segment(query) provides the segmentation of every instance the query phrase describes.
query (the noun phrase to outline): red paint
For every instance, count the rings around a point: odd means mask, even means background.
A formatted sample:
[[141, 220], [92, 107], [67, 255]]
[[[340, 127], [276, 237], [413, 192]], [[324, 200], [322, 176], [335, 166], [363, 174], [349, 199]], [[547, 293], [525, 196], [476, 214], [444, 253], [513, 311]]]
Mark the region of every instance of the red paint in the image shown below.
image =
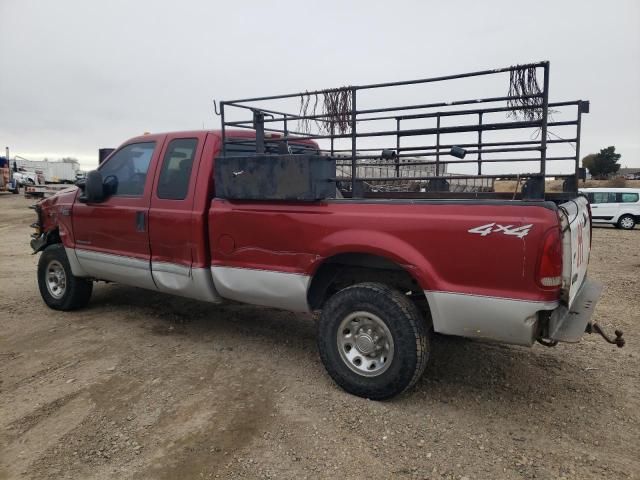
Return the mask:
[[[220, 152], [220, 132], [191, 131], [138, 137], [125, 143], [156, 141], [156, 148], [149, 168], [143, 197], [112, 197], [103, 203], [92, 205], [78, 203], [75, 192], [62, 194], [39, 203], [44, 216], [63, 205], [73, 206], [73, 225], [61, 218], [44, 222], [46, 231], [59, 226], [66, 246], [93, 250], [202, 268], [217, 265], [263, 269], [312, 275], [327, 258], [340, 253], [359, 252], [383, 256], [400, 264], [417, 280], [423, 289], [532, 300], [557, 300], [559, 289], [543, 289], [536, 282], [536, 274], [546, 232], [559, 226], [556, 211], [538, 206], [527, 206], [517, 202], [512, 205], [441, 202], [376, 202], [338, 201], [318, 203], [234, 202], [216, 199], [213, 178], [214, 159]], [[184, 200], [158, 199], [156, 192], [161, 160], [169, 141], [174, 138], [198, 138], [198, 151], [192, 171], [188, 195]], [[492, 222], [516, 227], [532, 223], [531, 231], [522, 238], [497, 231], [483, 236], [467, 230]], [[135, 232], [135, 214], [139, 210], [147, 213], [147, 232]], [[231, 132], [234, 137], [252, 138], [255, 134], [250, 131]]]
[[187, 266], [191, 266], [198, 244], [199, 233], [204, 229], [204, 225], [194, 214], [194, 205], [196, 194], [196, 185], [191, 181], [185, 199], [181, 200], [159, 198], [157, 194], [161, 164], [171, 141], [175, 139], [196, 138], [198, 142], [191, 172], [191, 180], [195, 176], [201, 163], [207, 132], [186, 132], [169, 134], [165, 137], [164, 144], [159, 159], [159, 164], [154, 177], [149, 214], [149, 242], [151, 246], [151, 261], [169, 262]]
[[[235, 250], [230, 254], [223, 251], [213, 242], [212, 254], [213, 264], [300, 273], [312, 275], [325, 258], [341, 253], [356, 252], [379, 255], [399, 263], [419, 282], [423, 289], [533, 300], [557, 300], [557, 289], [551, 292], [538, 287], [535, 281], [535, 272], [544, 233], [558, 224], [556, 212], [542, 207], [464, 204], [460, 205], [424, 203], [372, 203], [330, 202], [310, 205], [234, 202], [216, 199], [211, 205], [209, 234], [213, 240], [228, 234], [235, 240]], [[522, 238], [496, 233], [484, 236], [468, 233], [469, 229], [488, 223], [488, 220], [507, 225], [533, 224], [528, 235]]]
[[[155, 165], [157, 165], [160, 151], [163, 145], [165, 135], [148, 135], [131, 140], [126, 144], [155, 141], [156, 145], [148, 171], [143, 195], [138, 197], [112, 196], [100, 203], [91, 204], [75, 201], [72, 213], [75, 242], [75, 247], [93, 251], [131, 257], [146, 260], [150, 259], [150, 249], [148, 228], [144, 232], [136, 229], [138, 211], [143, 213], [148, 227], [149, 209]], [[101, 165], [107, 165], [108, 160]]]

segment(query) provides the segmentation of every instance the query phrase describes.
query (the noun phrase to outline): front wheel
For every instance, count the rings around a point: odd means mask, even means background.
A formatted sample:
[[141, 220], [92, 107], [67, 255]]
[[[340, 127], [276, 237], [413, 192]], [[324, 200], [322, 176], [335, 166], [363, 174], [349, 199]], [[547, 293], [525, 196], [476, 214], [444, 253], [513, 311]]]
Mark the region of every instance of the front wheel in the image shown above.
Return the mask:
[[38, 264], [38, 285], [41, 296], [46, 304], [52, 309], [65, 311], [78, 309], [84, 307], [89, 302], [92, 292], [93, 282], [83, 278], [73, 276], [70, 265], [63, 246], [58, 243], [47, 247], [41, 255]]
[[395, 396], [415, 384], [425, 369], [429, 352], [429, 327], [414, 303], [404, 294], [381, 283], [360, 283], [342, 290], [329, 299], [323, 309], [318, 326], [318, 346], [323, 363], [329, 374], [337, 384], [349, 393], [374, 400], [382, 400]]
[[630, 230], [634, 228], [636, 223], [635, 218], [631, 215], [623, 215], [618, 221], [618, 227], [626, 230]]

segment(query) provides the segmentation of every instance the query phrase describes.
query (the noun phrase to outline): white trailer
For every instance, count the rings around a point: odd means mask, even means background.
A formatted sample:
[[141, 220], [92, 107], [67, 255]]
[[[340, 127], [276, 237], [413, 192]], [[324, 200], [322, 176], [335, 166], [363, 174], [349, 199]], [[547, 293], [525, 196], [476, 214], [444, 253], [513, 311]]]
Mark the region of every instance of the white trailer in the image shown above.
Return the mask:
[[46, 183], [74, 183], [76, 179], [77, 168], [77, 164], [58, 161], [37, 161], [18, 158], [11, 159], [11, 167], [13, 167], [14, 160], [18, 168], [18, 169], [23, 168], [28, 171], [33, 172], [41, 171], [44, 177]]

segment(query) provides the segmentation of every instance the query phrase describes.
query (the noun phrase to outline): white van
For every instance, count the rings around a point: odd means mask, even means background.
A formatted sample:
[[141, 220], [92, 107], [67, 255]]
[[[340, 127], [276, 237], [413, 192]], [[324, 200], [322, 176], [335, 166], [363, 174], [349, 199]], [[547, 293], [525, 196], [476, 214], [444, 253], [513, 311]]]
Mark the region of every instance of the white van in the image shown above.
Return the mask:
[[615, 225], [616, 227], [629, 230], [634, 228], [636, 223], [640, 222], [640, 188], [586, 188], [579, 191], [587, 196], [591, 205], [593, 222], [596, 223], [607, 223]]

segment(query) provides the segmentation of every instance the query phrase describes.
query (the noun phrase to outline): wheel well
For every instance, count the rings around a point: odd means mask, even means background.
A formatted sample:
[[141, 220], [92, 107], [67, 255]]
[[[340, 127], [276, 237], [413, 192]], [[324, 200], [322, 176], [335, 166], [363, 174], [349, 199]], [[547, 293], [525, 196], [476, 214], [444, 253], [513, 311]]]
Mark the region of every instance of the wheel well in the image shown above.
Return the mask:
[[47, 232], [48, 245], [60, 243], [62, 243], [60, 236], [58, 227], [54, 229]]
[[55, 228], [46, 232], [44, 232], [40, 238], [34, 239], [32, 240], [31, 245], [35, 254], [43, 250], [50, 245], [62, 243], [59, 233], [59, 229]]
[[327, 299], [335, 293], [353, 284], [364, 282], [377, 282], [385, 284], [404, 292], [411, 292], [411, 296], [417, 301], [425, 304], [419, 306], [428, 308], [423, 290], [418, 283], [402, 266], [387, 258], [375, 255], [362, 253], [342, 253], [326, 259], [318, 269], [314, 275], [307, 293], [308, 303], [312, 310], [319, 310]]
[[623, 213], [618, 216], [617, 222], [620, 222], [621, 219], [625, 217], [631, 217], [637, 223], [640, 219], [640, 215], [636, 215], [632, 213]]

